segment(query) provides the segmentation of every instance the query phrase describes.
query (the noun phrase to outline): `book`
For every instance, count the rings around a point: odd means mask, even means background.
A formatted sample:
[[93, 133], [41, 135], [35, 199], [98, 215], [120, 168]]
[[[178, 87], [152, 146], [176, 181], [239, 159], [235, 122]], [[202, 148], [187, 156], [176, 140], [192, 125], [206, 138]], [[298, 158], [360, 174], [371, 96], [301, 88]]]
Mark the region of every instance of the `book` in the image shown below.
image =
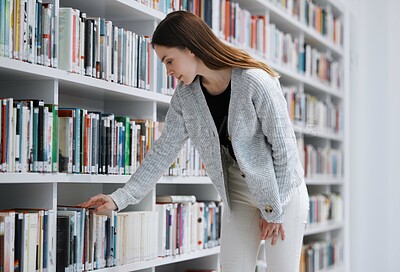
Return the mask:
[[156, 196], [156, 202], [159, 203], [177, 203], [188, 202], [195, 203], [196, 201], [196, 197], [193, 195], [159, 195], [161, 196]]

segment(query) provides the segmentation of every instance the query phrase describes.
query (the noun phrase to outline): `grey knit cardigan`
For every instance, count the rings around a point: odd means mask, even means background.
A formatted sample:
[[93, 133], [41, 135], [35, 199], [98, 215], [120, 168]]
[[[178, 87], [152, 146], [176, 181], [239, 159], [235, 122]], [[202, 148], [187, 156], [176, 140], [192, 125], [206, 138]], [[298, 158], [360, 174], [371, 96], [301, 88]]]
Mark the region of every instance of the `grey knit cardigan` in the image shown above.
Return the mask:
[[[287, 106], [280, 85], [279, 80], [260, 69], [249, 69], [233, 68], [231, 79], [231, 95], [228, 119], [228, 131], [237, 161], [252, 195], [258, 205], [262, 217], [269, 222], [282, 223], [282, 219], [286, 206], [290, 200], [295, 188], [303, 182], [304, 172], [299, 158], [294, 131], [288, 115]], [[142, 164], [131, 177], [124, 187], [117, 190], [110, 195], [120, 210], [131, 204], [136, 204], [149, 193], [174, 160], [188, 137], [191, 139], [203, 160], [207, 173], [225, 203], [226, 211], [230, 217], [229, 197], [226, 186], [227, 168], [226, 160], [221, 155], [221, 150], [217, 130], [200, 85], [199, 76], [189, 86], [179, 83], [173, 96], [166, 117], [166, 124], [162, 134], [147, 154]]]

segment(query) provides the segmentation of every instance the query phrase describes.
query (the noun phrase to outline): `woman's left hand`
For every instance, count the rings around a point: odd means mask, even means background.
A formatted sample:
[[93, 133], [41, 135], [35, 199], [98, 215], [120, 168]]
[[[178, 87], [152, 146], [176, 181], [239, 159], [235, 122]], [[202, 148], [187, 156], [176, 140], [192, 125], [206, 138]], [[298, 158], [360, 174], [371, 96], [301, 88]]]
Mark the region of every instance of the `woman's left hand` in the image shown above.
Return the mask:
[[275, 245], [280, 234], [282, 240], [286, 239], [285, 238], [285, 232], [282, 224], [278, 223], [270, 223], [265, 220], [261, 218], [260, 219], [259, 223], [260, 227], [260, 239], [262, 240], [266, 240], [272, 237], [271, 245]]

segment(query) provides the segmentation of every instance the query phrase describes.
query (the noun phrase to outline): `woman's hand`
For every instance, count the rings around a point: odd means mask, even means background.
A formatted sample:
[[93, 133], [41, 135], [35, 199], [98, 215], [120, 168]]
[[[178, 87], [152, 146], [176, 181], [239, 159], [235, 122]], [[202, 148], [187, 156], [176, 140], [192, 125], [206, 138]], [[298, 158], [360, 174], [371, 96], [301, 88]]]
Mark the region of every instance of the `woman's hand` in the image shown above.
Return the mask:
[[113, 200], [109, 195], [99, 194], [97, 195], [92, 197], [88, 200], [85, 202], [78, 205], [80, 207], [85, 208], [98, 207], [93, 211], [97, 214], [100, 214], [107, 215], [112, 211], [117, 209], [117, 206]]
[[270, 223], [265, 220], [261, 218], [260, 218], [259, 222], [260, 230], [260, 239], [262, 240], [266, 240], [272, 237], [271, 245], [275, 245], [280, 233], [280, 235], [282, 240], [286, 239], [285, 238], [285, 232], [282, 224], [276, 223]]

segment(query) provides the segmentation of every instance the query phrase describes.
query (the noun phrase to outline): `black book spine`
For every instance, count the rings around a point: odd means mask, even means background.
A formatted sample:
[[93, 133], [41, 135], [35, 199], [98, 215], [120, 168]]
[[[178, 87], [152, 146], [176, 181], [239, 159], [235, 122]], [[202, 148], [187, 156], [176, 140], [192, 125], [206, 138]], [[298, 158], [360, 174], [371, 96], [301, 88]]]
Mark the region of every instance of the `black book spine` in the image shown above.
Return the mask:
[[66, 269], [69, 269], [70, 259], [71, 261], [70, 246], [70, 227], [69, 229], [70, 222], [69, 217], [58, 217], [57, 220], [57, 243], [56, 264], [57, 271], [66, 271]]
[[84, 55], [85, 61], [84, 60], [85, 66], [85, 75], [92, 77], [92, 68], [93, 64], [92, 60], [93, 50], [93, 21], [91, 20], [86, 20], [85, 29], [85, 51]]

